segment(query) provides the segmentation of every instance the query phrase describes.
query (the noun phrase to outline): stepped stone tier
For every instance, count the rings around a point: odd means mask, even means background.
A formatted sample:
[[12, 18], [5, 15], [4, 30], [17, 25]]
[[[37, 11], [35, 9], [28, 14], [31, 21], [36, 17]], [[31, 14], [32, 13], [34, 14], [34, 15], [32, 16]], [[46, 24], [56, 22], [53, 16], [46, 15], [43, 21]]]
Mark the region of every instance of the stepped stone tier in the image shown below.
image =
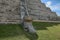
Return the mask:
[[[12, 24], [16, 23], [14, 24], [19, 23], [20, 23], [20, 8], [21, 0], [0, 0], [0, 23], [14, 23]], [[55, 21], [56, 19], [56, 15], [57, 17], [56, 13], [51, 11], [50, 8], [46, 7], [44, 3], [43, 2], [42, 4], [40, 0], [28, 0], [28, 11], [31, 17], [35, 20], [52, 20], [54, 18]]]

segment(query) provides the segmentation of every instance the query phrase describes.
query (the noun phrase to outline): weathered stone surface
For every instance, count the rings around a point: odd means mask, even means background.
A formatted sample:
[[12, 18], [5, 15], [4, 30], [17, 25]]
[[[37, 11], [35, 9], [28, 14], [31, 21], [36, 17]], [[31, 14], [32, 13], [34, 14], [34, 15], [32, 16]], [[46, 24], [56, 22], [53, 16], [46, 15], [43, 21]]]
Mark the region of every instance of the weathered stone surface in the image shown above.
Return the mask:
[[[20, 23], [20, 8], [19, 10], [20, 6], [20, 2], [22, 1], [18, 0], [0, 0], [0, 23]], [[57, 16], [55, 12], [51, 12], [51, 10], [45, 6], [46, 5], [42, 3], [38, 0], [28, 0], [28, 8], [30, 16], [35, 20], [41, 20], [39, 19], [44, 20], [49, 20], [49, 18], [52, 19], [52, 17], [56, 17]]]
[[[56, 19], [57, 14], [56, 16], [56, 13], [51, 11], [49, 7], [48, 9], [43, 2], [42, 4], [41, 1], [37, 0], [30, 0], [29, 6], [30, 4], [31, 13], [29, 13], [33, 16], [31, 17], [36, 20], [36, 19], [40, 20], [38, 19], [43, 20], [49, 20], [53, 18], [54, 16]], [[50, 17], [50, 18], [49, 19], [49, 17]]]
[[19, 4], [20, 0], [0, 0], [0, 20], [3, 24], [4, 21], [5, 23], [12, 22], [13, 23], [14, 22], [18, 23], [18, 20], [20, 23], [20, 19], [19, 10]]

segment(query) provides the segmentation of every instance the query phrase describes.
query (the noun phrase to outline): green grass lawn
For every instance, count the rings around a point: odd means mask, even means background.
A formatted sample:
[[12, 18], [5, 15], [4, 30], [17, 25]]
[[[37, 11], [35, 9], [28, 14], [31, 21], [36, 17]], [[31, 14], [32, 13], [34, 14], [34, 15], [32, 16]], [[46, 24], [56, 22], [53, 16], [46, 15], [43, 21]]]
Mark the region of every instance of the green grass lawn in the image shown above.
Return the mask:
[[[35, 40], [35, 36], [34, 38], [34, 36], [24, 31], [21, 25], [19, 24], [6, 24], [8, 25], [4, 24], [0, 24], [0, 40]], [[33, 25], [36, 30], [36, 31], [38, 35], [38, 39], [36, 39], [37, 40], [60, 40], [60, 24], [58, 23], [51, 23], [39, 22], [40, 23], [36, 22], [33, 22]]]

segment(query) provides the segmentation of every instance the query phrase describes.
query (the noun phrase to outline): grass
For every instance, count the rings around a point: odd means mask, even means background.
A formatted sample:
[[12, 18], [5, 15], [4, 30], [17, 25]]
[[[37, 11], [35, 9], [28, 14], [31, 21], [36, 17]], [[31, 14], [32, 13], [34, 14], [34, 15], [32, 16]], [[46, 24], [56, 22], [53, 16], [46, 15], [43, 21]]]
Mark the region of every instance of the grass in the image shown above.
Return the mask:
[[34, 39], [36, 38], [32, 35], [24, 31], [21, 25], [19, 24], [0, 24], [0, 40], [60, 40], [60, 24], [58, 23], [52, 23], [40, 22], [33, 22], [33, 25], [36, 30], [36, 31], [38, 35], [38, 39]]

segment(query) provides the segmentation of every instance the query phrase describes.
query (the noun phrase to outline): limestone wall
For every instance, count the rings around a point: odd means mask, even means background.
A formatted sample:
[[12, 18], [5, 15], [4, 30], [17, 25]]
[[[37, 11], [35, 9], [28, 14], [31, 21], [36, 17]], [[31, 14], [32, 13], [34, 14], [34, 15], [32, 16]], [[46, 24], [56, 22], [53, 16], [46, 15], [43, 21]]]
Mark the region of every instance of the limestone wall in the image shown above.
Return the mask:
[[[19, 23], [20, 23], [20, 4], [21, 0], [0, 0], [0, 23], [14, 23], [12, 24], [16, 23], [14, 24]], [[28, 8], [30, 16], [35, 20], [40, 20], [41, 19], [48, 20], [47, 16], [50, 16], [51, 19], [53, 15], [56, 16], [56, 13], [51, 12], [51, 10], [47, 8], [46, 7], [43, 3], [40, 2], [40, 0], [28, 0]]]
[[0, 0], [0, 23], [19, 23], [20, 21], [19, 8], [19, 4], [20, 0]]
[[51, 11], [49, 7], [48, 9], [43, 2], [42, 4], [41, 1], [37, 0], [29, 0], [33, 2], [30, 2], [30, 6], [31, 12], [30, 14], [34, 14], [31, 16], [35, 16], [31, 18], [35, 19], [33, 18], [36, 16], [35, 20], [36, 19], [37, 19], [40, 20], [38, 19], [43, 20], [50, 20], [49, 17], [52, 19], [52, 18], [57, 16], [57, 14], [56, 13]]

